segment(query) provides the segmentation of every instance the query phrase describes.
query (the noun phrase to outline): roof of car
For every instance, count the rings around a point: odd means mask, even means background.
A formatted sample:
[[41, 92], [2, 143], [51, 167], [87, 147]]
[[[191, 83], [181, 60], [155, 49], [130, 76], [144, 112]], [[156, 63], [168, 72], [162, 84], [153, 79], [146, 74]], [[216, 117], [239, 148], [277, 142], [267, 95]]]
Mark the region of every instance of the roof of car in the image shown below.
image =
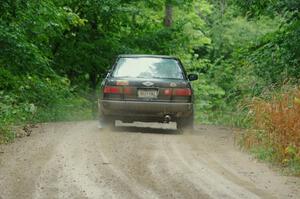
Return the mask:
[[177, 59], [177, 57], [173, 56], [161, 55], [157, 55], [141, 54], [122, 54], [117, 57], [144, 57], [159, 58], [164, 58], [173, 59]]

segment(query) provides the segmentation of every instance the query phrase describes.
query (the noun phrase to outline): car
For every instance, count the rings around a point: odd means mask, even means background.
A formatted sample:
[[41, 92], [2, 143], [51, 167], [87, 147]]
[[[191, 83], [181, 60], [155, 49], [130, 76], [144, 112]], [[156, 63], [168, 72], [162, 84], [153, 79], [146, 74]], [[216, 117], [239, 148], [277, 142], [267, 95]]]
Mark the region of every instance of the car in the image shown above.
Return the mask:
[[129, 123], [137, 121], [146, 122], [159, 122], [163, 123], [176, 122], [178, 130], [193, 129], [194, 121], [194, 93], [190, 82], [199, 79], [197, 74], [187, 74], [181, 62], [178, 58], [170, 56], [152, 55], [119, 55], [111, 68], [102, 82], [99, 97], [98, 104], [100, 116], [100, 123], [104, 126], [114, 127], [116, 120], [121, 120], [122, 122]]

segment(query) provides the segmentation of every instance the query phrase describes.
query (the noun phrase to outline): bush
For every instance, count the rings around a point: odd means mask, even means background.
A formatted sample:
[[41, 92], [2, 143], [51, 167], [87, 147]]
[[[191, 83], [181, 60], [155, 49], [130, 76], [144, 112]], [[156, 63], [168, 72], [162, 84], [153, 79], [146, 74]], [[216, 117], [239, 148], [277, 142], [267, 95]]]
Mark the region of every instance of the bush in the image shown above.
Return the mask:
[[[0, 88], [0, 143], [4, 143], [12, 141], [16, 137], [15, 133], [12, 129], [12, 126], [18, 126], [30, 123], [46, 122], [53, 121], [64, 121], [84, 119], [90, 119], [92, 115], [90, 108], [91, 106], [89, 101], [73, 93], [68, 80], [58, 77], [51, 77], [41, 78], [37, 76], [31, 76], [28, 75], [24, 76], [13, 76], [14, 84], [9, 84], [14, 87], [6, 87], [6, 90]], [[0, 72], [0, 79], [5, 76], [9, 78], [9, 73]]]
[[0, 94], [0, 143], [4, 142], [8, 142], [14, 139], [15, 135], [13, 131], [11, 130], [10, 126], [13, 124], [18, 125], [27, 121], [31, 119], [32, 118], [35, 111], [35, 106], [32, 104], [19, 102], [16, 96], [12, 95], [13, 94], [8, 94], [1, 91]]

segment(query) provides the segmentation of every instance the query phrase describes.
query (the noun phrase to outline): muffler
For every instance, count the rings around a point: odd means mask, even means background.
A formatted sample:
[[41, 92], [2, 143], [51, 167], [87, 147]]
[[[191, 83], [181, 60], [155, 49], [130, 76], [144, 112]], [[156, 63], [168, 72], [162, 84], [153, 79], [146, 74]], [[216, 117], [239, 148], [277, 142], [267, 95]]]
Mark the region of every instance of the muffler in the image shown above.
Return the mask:
[[169, 123], [171, 120], [171, 116], [169, 115], [165, 115], [164, 118], [164, 123]]

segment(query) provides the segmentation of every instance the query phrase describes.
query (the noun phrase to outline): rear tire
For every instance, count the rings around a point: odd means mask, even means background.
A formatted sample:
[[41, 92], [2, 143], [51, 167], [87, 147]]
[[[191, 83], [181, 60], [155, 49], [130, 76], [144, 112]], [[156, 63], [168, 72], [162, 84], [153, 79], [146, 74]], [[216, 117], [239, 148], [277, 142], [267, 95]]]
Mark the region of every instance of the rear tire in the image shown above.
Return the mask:
[[192, 132], [194, 129], [194, 118], [195, 117], [191, 116], [186, 118], [182, 118], [178, 120], [177, 121], [177, 130], [181, 132], [185, 131], [190, 132]]

